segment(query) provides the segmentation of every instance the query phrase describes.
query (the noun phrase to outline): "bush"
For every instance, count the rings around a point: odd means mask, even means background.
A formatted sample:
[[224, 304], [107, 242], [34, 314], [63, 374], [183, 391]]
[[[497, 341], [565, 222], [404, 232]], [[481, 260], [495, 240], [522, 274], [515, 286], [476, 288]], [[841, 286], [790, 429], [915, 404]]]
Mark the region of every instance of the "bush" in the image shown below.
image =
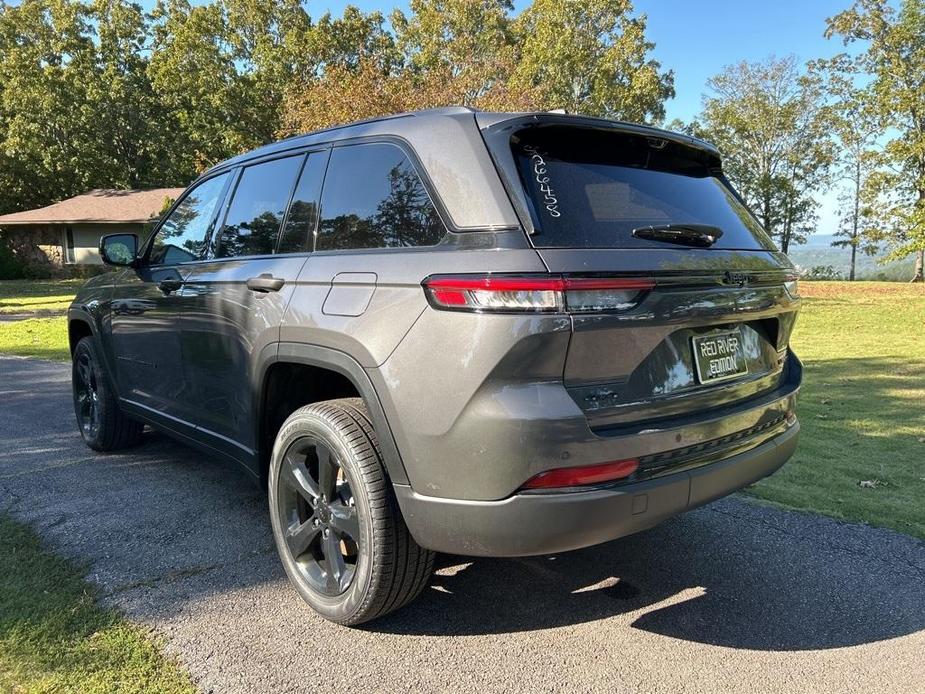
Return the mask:
[[15, 256], [12, 251], [6, 243], [0, 241], [0, 280], [18, 279], [22, 279], [26, 278], [25, 269], [21, 263]]

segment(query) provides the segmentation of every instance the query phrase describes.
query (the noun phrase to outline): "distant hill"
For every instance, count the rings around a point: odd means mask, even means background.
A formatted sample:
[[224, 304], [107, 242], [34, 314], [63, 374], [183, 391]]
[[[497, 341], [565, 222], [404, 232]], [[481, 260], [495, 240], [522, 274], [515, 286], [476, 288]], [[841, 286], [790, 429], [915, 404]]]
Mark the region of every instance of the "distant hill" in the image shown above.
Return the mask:
[[[807, 272], [816, 266], [830, 266], [847, 278], [850, 266], [850, 249], [830, 246], [835, 236], [826, 234], [810, 235], [806, 244], [791, 247], [788, 256], [801, 272]], [[856, 272], [858, 279], [907, 280], [912, 276], [914, 260], [909, 258], [884, 264], [880, 262], [885, 255], [869, 256], [859, 252]]]

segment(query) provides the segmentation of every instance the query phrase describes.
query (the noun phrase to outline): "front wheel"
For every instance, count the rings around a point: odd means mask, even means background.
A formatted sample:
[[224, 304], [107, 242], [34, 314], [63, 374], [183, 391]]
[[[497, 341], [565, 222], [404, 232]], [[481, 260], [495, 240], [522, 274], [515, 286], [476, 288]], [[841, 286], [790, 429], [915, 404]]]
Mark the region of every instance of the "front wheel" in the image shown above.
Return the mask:
[[323, 617], [346, 626], [372, 620], [407, 604], [422, 592], [432, 571], [434, 554], [416, 545], [401, 516], [383, 466], [376, 435], [361, 399], [342, 399], [317, 403], [300, 408], [287, 419], [277, 436], [270, 465], [269, 500], [274, 537], [285, 571], [302, 598]]
[[143, 429], [143, 424], [126, 416], [121, 410], [98, 357], [97, 351], [92, 337], [83, 337], [76, 346], [72, 358], [72, 387], [75, 413], [80, 433], [87, 446], [98, 451], [110, 451], [129, 447], [139, 442]]

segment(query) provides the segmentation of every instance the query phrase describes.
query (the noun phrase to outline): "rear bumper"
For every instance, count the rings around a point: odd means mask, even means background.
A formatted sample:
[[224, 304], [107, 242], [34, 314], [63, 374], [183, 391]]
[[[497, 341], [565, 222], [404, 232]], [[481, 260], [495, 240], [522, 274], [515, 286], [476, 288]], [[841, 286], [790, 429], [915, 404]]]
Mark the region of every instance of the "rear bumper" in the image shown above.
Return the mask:
[[404, 518], [415, 540], [424, 547], [441, 552], [474, 556], [518, 556], [555, 553], [586, 547], [641, 531], [671, 517], [729, 494], [774, 472], [791, 457], [797, 445], [800, 424], [795, 422], [788, 430], [752, 449], [705, 466], [655, 479], [614, 488], [565, 493], [515, 494], [501, 501], [474, 501], [422, 496], [405, 485], [394, 485]]

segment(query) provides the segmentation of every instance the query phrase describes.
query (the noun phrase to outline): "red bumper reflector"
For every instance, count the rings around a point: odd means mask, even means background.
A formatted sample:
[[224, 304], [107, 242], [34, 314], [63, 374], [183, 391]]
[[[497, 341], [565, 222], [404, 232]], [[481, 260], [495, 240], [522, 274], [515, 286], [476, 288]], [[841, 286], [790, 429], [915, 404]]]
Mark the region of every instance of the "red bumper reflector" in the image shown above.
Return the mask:
[[623, 479], [633, 474], [639, 468], [639, 462], [635, 458], [590, 466], [553, 469], [536, 475], [525, 483], [522, 488], [530, 489], [557, 488], [595, 484]]

